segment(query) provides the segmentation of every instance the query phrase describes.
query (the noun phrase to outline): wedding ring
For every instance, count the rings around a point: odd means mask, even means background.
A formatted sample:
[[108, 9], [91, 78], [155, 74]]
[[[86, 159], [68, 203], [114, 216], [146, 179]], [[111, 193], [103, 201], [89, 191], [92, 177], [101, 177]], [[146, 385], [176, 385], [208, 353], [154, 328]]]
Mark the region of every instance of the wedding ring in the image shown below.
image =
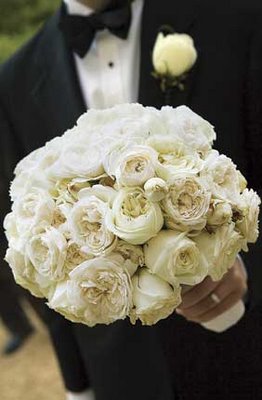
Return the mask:
[[219, 304], [221, 301], [217, 294], [213, 293], [210, 295], [210, 297], [214, 303]]

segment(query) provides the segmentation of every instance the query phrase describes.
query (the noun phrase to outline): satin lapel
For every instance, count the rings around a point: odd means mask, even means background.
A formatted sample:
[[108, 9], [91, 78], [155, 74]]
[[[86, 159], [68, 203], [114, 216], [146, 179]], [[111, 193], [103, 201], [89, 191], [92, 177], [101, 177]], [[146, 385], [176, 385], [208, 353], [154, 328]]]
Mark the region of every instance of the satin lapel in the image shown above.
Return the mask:
[[[197, 0], [163, 0], [160, 2], [157, 0], [145, 0], [142, 19], [141, 44], [140, 82], [139, 91], [139, 102], [145, 105], [151, 105], [159, 108], [166, 103], [165, 95], [161, 91], [159, 83], [152, 75], [153, 68], [152, 63], [152, 51], [159, 29], [164, 25], [171, 25], [176, 33], [189, 33], [194, 38], [192, 31], [197, 17]], [[189, 74], [186, 83], [185, 91], [174, 90], [171, 97], [170, 105], [176, 106], [182, 104], [188, 104], [197, 68], [197, 63]]]
[[77, 119], [86, 109], [77, 77], [73, 58], [70, 52], [66, 47], [61, 33], [58, 27], [60, 9], [55, 16], [50, 20], [40, 39], [41, 41], [35, 61], [37, 65], [39, 74], [31, 93], [35, 104], [45, 121], [49, 127], [48, 136], [53, 137], [61, 134], [66, 130], [74, 125]]

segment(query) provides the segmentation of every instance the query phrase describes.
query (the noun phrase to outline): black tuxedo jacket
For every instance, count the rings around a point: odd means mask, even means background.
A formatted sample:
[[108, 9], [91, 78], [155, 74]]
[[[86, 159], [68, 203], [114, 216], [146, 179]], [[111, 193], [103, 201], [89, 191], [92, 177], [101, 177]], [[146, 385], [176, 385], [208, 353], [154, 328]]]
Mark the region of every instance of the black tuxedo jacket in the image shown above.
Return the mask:
[[[260, 310], [249, 313], [239, 325], [223, 335], [215, 335], [174, 315], [153, 327], [132, 326], [126, 321], [120, 321], [108, 327], [98, 326], [92, 329], [60, 319], [63, 333], [70, 330], [74, 340], [68, 342], [66, 346], [77, 346], [80, 362], [85, 366], [81, 369], [74, 369], [75, 360], [63, 367], [76, 372], [68, 374], [74, 379], [76, 388], [82, 371], [89, 370], [91, 382], [96, 391], [97, 400], [174, 400], [174, 382], [185, 398], [196, 399], [254, 399], [259, 397], [261, 374], [259, 358], [262, 354], [259, 338], [262, 331]], [[222, 0], [213, 2], [209, 0], [162, 0], [145, 0], [142, 21], [139, 103], [160, 107], [167, 102], [157, 82], [152, 76], [151, 52], [159, 29], [162, 25], [170, 25], [178, 32], [190, 34], [194, 39], [199, 56], [196, 64], [189, 74], [184, 92], [174, 91], [169, 101], [170, 105], [186, 104], [216, 126], [218, 137], [215, 147], [232, 158], [247, 178], [251, 186], [261, 194], [262, 182], [262, 10], [261, 0]], [[0, 209], [1, 217], [9, 210], [8, 183], [12, 176], [12, 170], [18, 160], [53, 137], [61, 134], [67, 129], [73, 126], [76, 120], [86, 109], [76, 73], [72, 55], [66, 46], [58, 26], [59, 10], [35, 37], [0, 69]], [[258, 302], [261, 298], [262, 270], [260, 266], [261, 243], [253, 247], [251, 253], [244, 259], [249, 269], [250, 283], [250, 298]], [[66, 345], [57, 339], [55, 344], [61, 347]], [[59, 322], [56, 328], [56, 339], [59, 334]], [[252, 397], [252, 390], [256, 390], [256, 397]], [[73, 390], [74, 383], [67, 384]]]

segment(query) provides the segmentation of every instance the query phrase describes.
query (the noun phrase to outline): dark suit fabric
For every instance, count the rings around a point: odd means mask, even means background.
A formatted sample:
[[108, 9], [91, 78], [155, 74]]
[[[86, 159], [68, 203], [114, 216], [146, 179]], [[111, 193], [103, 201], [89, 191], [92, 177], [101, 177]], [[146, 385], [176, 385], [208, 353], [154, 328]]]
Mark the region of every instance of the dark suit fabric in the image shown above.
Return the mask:
[[[79, 348], [79, 357], [89, 372], [98, 400], [173, 400], [176, 389], [184, 399], [246, 399], [262, 399], [262, 384], [261, 349], [262, 325], [261, 296], [262, 270], [260, 266], [261, 242], [252, 248], [252, 252], [245, 257], [250, 279], [250, 303], [258, 305], [249, 311], [239, 325], [221, 335], [211, 333], [174, 315], [153, 327], [131, 326], [128, 321], [120, 321], [107, 327], [99, 326], [92, 328], [66, 322], [63, 327], [72, 330], [75, 343]], [[169, 105], [186, 104], [213, 124], [216, 128], [218, 136], [215, 147], [233, 159], [248, 180], [251, 186], [261, 194], [262, 152], [262, 7], [260, 1], [226, 0], [215, 2], [204, 0], [163, 1], [145, 0], [142, 20], [139, 100], [142, 104], [160, 107], [168, 102], [152, 74], [151, 54], [157, 33], [161, 25], [172, 25], [176, 32], [189, 33], [194, 39], [198, 54], [197, 63], [189, 74], [185, 92], [173, 91]], [[0, 113], [1, 215], [8, 211], [7, 187], [15, 163], [26, 154], [73, 126], [78, 116], [86, 110], [78, 82], [73, 59], [57, 26], [58, 12], [32, 40], [3, 66], [0, 72]], [[64, 368], [71, 368], [67, 363]]]

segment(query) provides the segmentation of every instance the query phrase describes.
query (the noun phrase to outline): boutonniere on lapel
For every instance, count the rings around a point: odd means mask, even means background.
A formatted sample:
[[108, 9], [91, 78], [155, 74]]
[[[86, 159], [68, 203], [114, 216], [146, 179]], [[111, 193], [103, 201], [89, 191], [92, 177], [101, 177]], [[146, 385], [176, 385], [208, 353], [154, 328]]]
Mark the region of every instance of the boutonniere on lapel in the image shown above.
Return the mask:
[[189, 72], [197, 61], [197, 51], [194, 45], [194, 42], [191, 36], [184, 34], [175, 33], [171, 27], [163, 27], [157, 37], [153, 50], [152, 59], [154, 70], [152, 74], [160, 83], [161, 90], [167, 94], [169, 92], [176, 88], [182, 91], [185, 89], [186, 81]]

